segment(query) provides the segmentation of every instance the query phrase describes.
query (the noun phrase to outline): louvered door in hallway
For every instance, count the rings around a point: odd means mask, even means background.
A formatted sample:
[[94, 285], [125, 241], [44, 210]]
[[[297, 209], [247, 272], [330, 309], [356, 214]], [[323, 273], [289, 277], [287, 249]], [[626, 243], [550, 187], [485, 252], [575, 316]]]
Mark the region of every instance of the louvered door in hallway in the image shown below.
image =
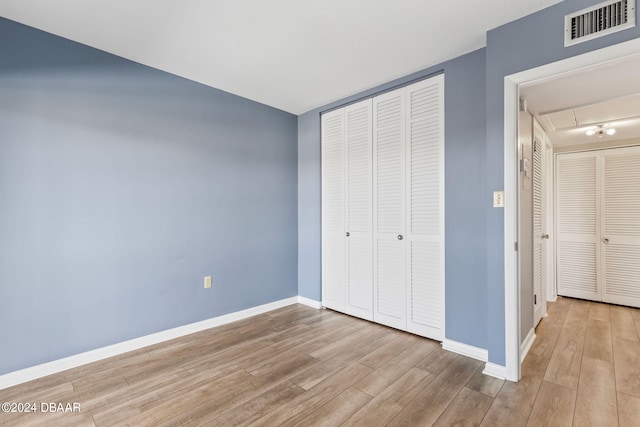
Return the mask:
[[557, 155], [557, 186], [556, 190], [557, 204], [557, 267], [558, 293], [562, 295], [631, 306], [640, 307], [640, 169], [640, 147], [631, 147]]
[[640, 147], [627, 148], [602, 151], [601, 156], [601, 166], [603, 178], [601, 188], [601, 219], [601, 258], [603, 289], [603, 301], [618, 304], [640, 307]]

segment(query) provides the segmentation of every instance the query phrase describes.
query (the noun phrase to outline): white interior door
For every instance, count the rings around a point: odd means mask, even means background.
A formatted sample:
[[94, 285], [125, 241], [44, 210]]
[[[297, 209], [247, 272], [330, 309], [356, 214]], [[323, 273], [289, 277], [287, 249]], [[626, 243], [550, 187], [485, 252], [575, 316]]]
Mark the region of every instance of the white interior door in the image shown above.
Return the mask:
[[597, 264], [600, 249], [598, 195], [599, 170], [597, 166], [598, 152], [559, 154], [556, 160], [556, 178], [557, 236], [556, 259], [558, 295], [601, 301], [601, 288], [598, 284]]
[[322, 115], [321, 125], [322, 197], [322, 302], [325, 307], [344, 312], [346, 299], [346, 273], [345, 210], [345, 177], [344, 110], [341, 109]]
[[406, 313], [405, 244], [404, 240], [405, 228], [405, 153], [404, 149], [405, 131], [405, 101], [403, 88], [373, 98], [374, 207], [374, 320], [379, 323], [400, 329], [406, 329]]
[[534, 301], [534, 328], [546, 314], [545, 277], [545, 257], [546, 253], [545, 248], [549, 237], [545, 229], [545, 207], [543, 193], [545, 182], [544, 166], [545, 150], [544, 133], [536, 121], [534, 121], [534, 130], [533, 153], [532, 159], [533, 165], [533, 279]]
[[346, 127], [345, 134], [347, 163], [346, 168], [346, 233], [347, 267], [346, 313], [369, 320], [373, 320], [373, 266], [372, 259], [373, 247], [372, 232], [372, 117], [371, 110], [372, 100], [368, 99], [345, 108], [345, 119]]
[[611, 303], [640, 307], [640, 147], [626, 148], [602, 151], [601, 166], [603, 171], [601, 212], [602, 218], [601, 243], [601, 261], [603, 288], [602, 300]]
[[406, 156], [406, 225], [405, 242], [408, 253], [406, 258], [407, 296], [407, 331], [438, 340], [444, 339], [442, 328], [444, 305], [444, 110], [444, 77], [443, 75], [406, 87]]

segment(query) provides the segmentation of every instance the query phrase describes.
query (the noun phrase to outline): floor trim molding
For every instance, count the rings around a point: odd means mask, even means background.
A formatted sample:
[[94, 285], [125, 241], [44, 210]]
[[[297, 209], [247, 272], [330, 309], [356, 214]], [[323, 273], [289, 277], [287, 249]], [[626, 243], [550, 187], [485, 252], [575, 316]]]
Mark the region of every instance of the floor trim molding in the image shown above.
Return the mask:
[[297, 297], [297, 302], [304, 305], [317, 309], [321, 309], [323, 304], [319, 301], [300, 296]]
[[524, 361], [524, 360], [534, 342], [536, 338], [535, 330], [536, 329], [532, 328], [527, 335], [527, 336], [521, 346], [520, 352], [521, 358], [520, 364]]
[[0, 390], [49, 375], [121, 354], [130, 351], [176, 338], [250, 317], [300, 302], [299, 296], [289, 298], [235, 312], [198, 322], [155, 333], [90, 351], [5, 374], [0, 376]]
[[488, 351], [485, 349], [473, 346], [455, 341], [451, 340], [445, 339], [442, 344], [443, 349], [449, 351], [453, 352], [472, 358], [485, 362], [488, 360]]
[[505, 366], [499, 365], [489, 362], [487, 362], [483, 371], [483, 374], [497, 378], [505, 381], [507, 375], [507, 371]]

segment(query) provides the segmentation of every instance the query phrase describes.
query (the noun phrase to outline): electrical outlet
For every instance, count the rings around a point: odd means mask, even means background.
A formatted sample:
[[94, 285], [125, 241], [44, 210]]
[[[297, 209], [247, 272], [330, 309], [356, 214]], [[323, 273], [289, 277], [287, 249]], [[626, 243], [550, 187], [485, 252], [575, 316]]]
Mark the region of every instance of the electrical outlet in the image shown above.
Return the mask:
[[207, 276], [205, 277], [204, 278], [204, 288], [206, 288], [207, 289], [212, 287], [212, 276]]
[[494, 191], [493, 194], [493, 207], [503, 207], [505, 206], [504, 197], [504, 191]]

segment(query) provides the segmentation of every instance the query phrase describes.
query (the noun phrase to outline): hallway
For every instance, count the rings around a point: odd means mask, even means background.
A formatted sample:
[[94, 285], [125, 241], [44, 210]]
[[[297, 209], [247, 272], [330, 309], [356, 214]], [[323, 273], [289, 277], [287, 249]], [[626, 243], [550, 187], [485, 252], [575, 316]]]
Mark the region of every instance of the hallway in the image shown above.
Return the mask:
[[517, 383], [505, 382], [483, 422], [483, 426], [505, 425], [550, 426], [635, 426], [640, 418], [640, 310], [636, 309], [568, 298], [559, 297], [557, 301], [548, 305], [548, 317], [542, 319], [536, 330], [537, 337], [523, 364], [521, 381]]

